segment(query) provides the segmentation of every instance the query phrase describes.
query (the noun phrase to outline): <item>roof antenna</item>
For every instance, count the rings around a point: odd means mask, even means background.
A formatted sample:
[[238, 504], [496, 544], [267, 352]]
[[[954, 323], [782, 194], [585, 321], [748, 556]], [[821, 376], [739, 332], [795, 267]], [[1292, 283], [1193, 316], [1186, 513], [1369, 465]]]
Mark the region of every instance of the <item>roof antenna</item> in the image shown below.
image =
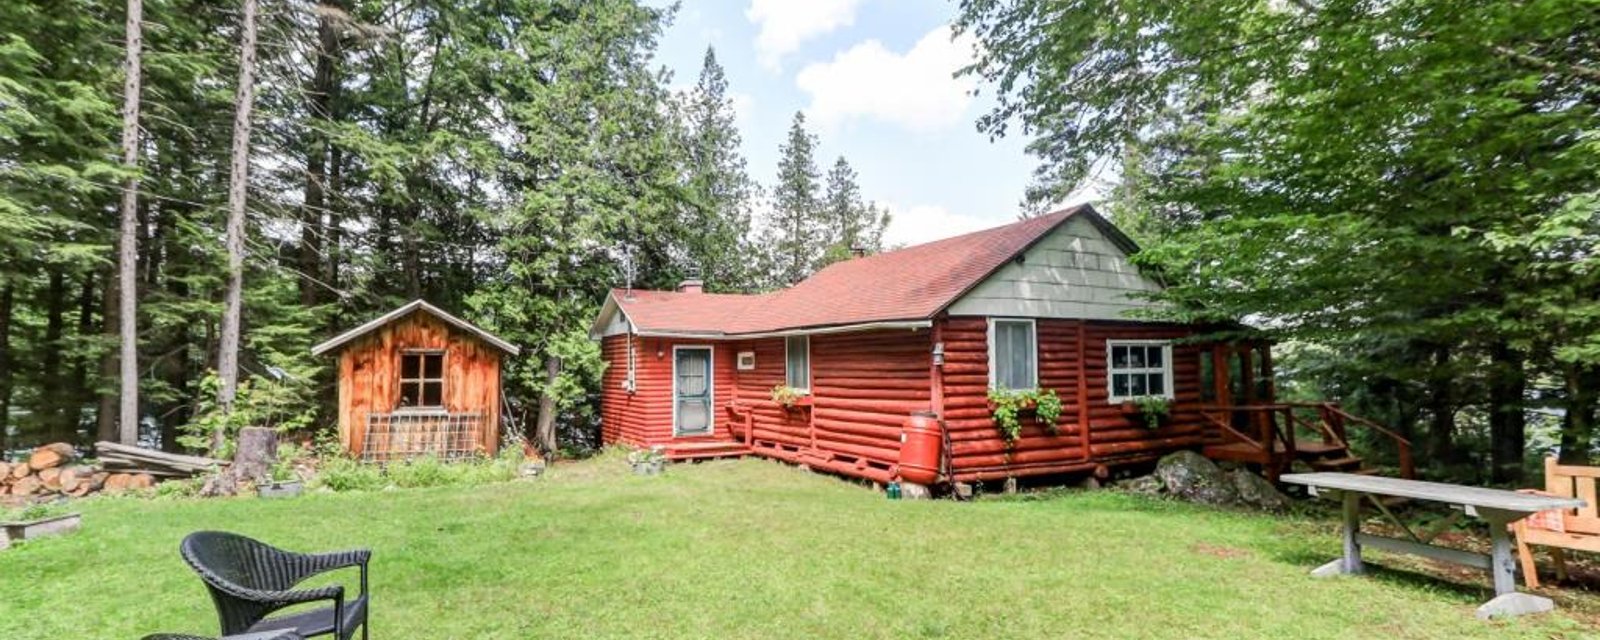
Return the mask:
[[625, 283], [625, 292], [624, 299], [630, 300], [633, 299], [633, 282], [635, 278], [635, 267], [630, 248], [624, 248], [621, 257], [621, 267]]

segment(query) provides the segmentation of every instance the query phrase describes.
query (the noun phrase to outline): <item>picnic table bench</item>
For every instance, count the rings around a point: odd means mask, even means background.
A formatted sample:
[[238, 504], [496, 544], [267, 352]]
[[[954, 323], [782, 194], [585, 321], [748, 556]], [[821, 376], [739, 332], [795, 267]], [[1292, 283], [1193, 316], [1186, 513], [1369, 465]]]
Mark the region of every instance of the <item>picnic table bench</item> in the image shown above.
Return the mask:
[[[1516, 568], [1507, 526], [1540, 511], [1580, 508], [1586, 504], [1580, 499], [1534, 495], [1512, 491], [1336, 472], [1285, 474], [1281, 482], [1305, 485], [1313, 495], [1336, 491], [1342, 498], [1343, 524], [1343, 557], [1313, 570], [1313, 575], [1319, 577], [1363, 573], [1361, 550], [1365, 545], [1396, 553], [1419, 555], [1433, 559], [1487, 569], [1492, 576], [1496, 597], [1479, 607], [1476, 615], [1483, 619], [1548, 611], [1554, 608], [1551, 599], [1517, 592], [1515, 578]], [[1463, 514], [1484, 519], [1489, 525], [1492, 544], [1491, 554], [1487, 555], [1430, 544], [1434, 538]], [[1419, 533], [1395, 516], [1383, 501], [1385, 497], [1402, 498], [1448, 504], [1457, 511], [1430, 530]], [[1408, 538], [1387, 537], [1360, 532], [1361, 512], [1364, 499], [1403, 530]]]

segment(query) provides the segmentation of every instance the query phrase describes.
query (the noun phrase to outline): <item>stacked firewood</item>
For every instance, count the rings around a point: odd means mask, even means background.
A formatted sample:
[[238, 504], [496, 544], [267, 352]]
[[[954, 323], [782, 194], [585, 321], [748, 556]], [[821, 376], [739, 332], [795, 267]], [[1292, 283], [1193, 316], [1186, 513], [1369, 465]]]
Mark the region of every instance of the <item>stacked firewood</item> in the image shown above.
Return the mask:
[[26, 499], [38, 499], [59, 496], [81, 497], [98, 492], [117, 492], [154, 486], [155, 477], [142, 473], [115, 473], [92, 466], [77, 463], [75, 450], [66, 443], [53, 443], [36, 448], [23, 462], [0, 462], [0, 496], [9, 496]]

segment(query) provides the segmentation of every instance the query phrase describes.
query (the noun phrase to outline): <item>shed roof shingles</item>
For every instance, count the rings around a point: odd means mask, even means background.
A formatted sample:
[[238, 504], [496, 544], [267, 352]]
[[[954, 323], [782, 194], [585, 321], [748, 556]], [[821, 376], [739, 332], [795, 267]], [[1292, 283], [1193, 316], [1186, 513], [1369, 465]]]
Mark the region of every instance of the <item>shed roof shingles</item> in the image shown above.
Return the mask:
[[753, 295], [614, 290], [611, 294], [638, 331], [735, 335], [879, 322], [929, 319], [1073, 214], [1090, 209], [1080, 206], [1016, 223], [830, 265], [800, 283], [781, 291]]

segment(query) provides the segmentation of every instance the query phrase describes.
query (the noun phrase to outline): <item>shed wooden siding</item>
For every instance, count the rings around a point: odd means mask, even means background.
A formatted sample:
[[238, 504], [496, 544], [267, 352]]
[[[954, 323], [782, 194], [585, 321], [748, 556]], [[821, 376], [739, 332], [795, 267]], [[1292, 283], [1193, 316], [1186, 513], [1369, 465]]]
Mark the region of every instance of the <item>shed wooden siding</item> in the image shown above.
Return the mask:
[[477, 338], [425, 313], [416, 312], [372, 331], [343, 346], [339, 358], [339, 430], [341, 441], [348, 451], [359, 453], [362, 449], [369, 413], [392, 413], [400, 403], [400, 355], [409, 349], [436, 349], [444, 351], [443, 408], [452, 413], [478, 412], [485, 416], [479, 445], [490, 455], [499, 449], [501, 352]]
[[891, 468], [898, 462], [901, 426], [911, 412], [931, 409], [931, 379], [929, 369], [932, 343], [926, 330], [886, 330], [811, 336], [812, 408], [785, 410], [771, 399], [772, 388], [785, 382], [785, 339], [771, 338], [734, 343], [732, 351], [754, 351], [756, 362], [754, 370], [738, 371], [737, 399], [753, 413], [753, 436], [756, 453], [876, 480], [887, 480]]
[[[607, 443], [624, 443], [642, 447], [671, 444], [675, 439], [673, 433], [673, 350], [675, 346], [712, 346], [713, 404], [711, 413], [713, 428], [708, 437], [731, 439], [724, 407], [734, 394], [733, 350], [725, 343], [618, 335], [611, 335], [602, 339], [602, 354], [608, 365], [603, 377], [602, 404], [602, 440]], [[636, 370], [634, 393], [628, 393], [623, 386], [628, 371], [627, 348], [629, 339], [634, 342]]]
[[1074, 216], [1026, 251], [1022, 262], [1011, 261], [949, 306], [951, 316], [988, 316], [1116, 320], [1126, 318], [1126, 312], [1147, 307], [1152, 303], [1137, 297], [1139, 293], [1159, 290], [1158, 284], [1140, 274], [1125, 254], [1088, 219]]

